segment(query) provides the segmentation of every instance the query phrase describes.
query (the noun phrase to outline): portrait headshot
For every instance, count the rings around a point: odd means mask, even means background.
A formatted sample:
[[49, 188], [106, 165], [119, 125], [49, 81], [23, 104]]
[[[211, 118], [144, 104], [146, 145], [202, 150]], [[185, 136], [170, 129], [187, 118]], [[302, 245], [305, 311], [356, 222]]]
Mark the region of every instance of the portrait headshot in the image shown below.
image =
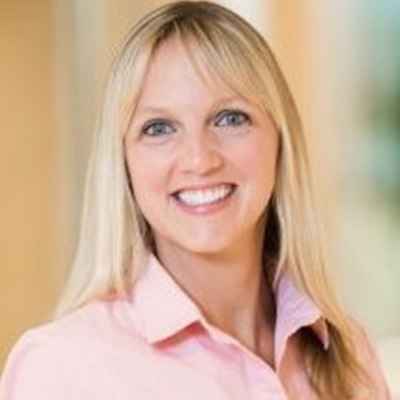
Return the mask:
[[[340, 256], [331, 257], [332, 248], [340, 248], [328, 226], [339, 226], [345, 218], [331, 211], [340, 195], [331, 185], [320, 192], [320, 184], [336, 167], [327, 166], [339, 142], [350, 151], [351, 143], [340, 131], [329, 134], [308, 132], [331, 121], [321, 121], [323, 104], [303, 108], [308, 120], [320, 121], [304, 124], [296, 93], [300, 93], [300, 104], [316, 91], [321, 78], [313, 75], [305, 85], [291, 85], [295, 70], [313, 74], [313, 66], [300, 60], [298, 66], [280, 60], [273, 44], [276, 38], [229, 3], [212, 1], [171, 1], [147, 6], [137, 17], [117, 26], [122, 31], [104, 77], [104, 89], [97, 104], [93, 92], [84, 93], [89, 84], [71, 92], [71, 104], [79, 111], [82, 97], [94, 106], [97, 115], [87, 152], [80, 137], [81, 167], [86, 171], [74, 234], [72, 257], [61, 262], [69, 265], [54, 287], [50, 317], [40, 319], [19, 331], [10, 344], [0, 376], [0, 400], [78, 399], [193, 400], [387, 400], [394, 399], [395, 351], [400, 333], [393, 314], [388, 310], [387, 325], [370, 311], [363, 312], [357, 293], [364, 291], [370, 302], [382, 295], [377, 311], [396, 303], [394, 295], [384, 303], [384, 286], [367, 286], [374, 278], [356, 279], [357, 274], [356, 259], [344, 251], [350, 247], [352, 230], [345, 228], [336, 236], [349, 244], [341, 248]], [[313, 50], [295, 50], [299, 60]], [[320, 204], [325, 201], [333, 207], [326, 212]], [[387, 280], [384, 268], [374, 273]], [[313, 151], [324, 150], [314, 160]], [[284, 40], [276, 49], [290, 45]]]

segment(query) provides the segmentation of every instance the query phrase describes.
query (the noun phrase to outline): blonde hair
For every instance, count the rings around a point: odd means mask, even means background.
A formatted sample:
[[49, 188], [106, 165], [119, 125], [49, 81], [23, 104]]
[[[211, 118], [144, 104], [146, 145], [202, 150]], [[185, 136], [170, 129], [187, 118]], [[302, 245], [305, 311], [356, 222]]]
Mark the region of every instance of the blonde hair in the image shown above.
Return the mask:
[[131, 31], [113, 67], [89, 163], [79, 243], [69, 283], [57, 312], [59, 316], [73, 310], [91, 300], [111, 296], [126, 296], [133, 283], [132, 278], [137, 278], [152, 247], [151, 231], [141, 215], [133, 198], [124, 156], [124, 138], [137, 103], [147, 67], [158, 47], [167, 40], [178, 39], [184, 46], [200, 74], [205, 67], [214, 71], [241, 94], [262, 107], [274, 120], [280, 135], [280, 149], [278, 158], [276, 182], [267, 220], [264, 259], [275, 272], [275, 278], [284, 270], [289, 270], [298, 287], [312, 299], [322, 312], [328, 324], [330, 335], [330, 347], [323, 351], [313, 336], [306, 332], [303, 336], [303, 350], [309, 376], [323, 399], [374, 399], [367, 391], [366, 374], [352, 352], [352, 324], [341, 308], [328, 282], [321, 231], [313, 202], [313, 190], [307, 151], [301, 124], [296, 107], [281, 71], [268, 45], [258, 32], [240, 17], [222, 6], [204, 1], [196, 2], [182, 1], [160, 7], [143, 18]]

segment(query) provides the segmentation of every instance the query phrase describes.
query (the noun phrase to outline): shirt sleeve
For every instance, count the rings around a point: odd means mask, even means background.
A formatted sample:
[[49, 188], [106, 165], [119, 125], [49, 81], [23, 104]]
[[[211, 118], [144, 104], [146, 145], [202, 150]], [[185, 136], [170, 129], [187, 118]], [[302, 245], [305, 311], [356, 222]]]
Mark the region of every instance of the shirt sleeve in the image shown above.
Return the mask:
[[41, 400], [45, 399], [60, 400], [70, 400], [78, 398], [74, 394], [80, 385], [81, 374], [78, 367], [80, 364], [73, 360], [79, 360], [79, 355], [76, 349], [71, 348], [64, 342], [28, 331], [18, 341], [12, 350], [7, 361], [2, 375], [0, 379], [0, 400]]

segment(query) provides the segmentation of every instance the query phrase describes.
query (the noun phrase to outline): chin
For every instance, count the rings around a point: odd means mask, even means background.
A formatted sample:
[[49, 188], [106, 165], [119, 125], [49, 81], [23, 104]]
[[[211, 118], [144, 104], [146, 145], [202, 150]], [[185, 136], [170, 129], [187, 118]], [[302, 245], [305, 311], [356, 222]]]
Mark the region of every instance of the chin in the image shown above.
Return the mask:
[[167, 234], [165, 231], [164, 235], [156, 235], [156, 247], [165, 249], [169, 248], [174, 252], [192, 253], [198, 255], [215, 255], [233, 251], [231, 250], [237, 248], [237, 240], [235, 243], [235, 237], [225, 232], [220, 232], [219, 234], [214, 230], [211, 235], [210, 232], [199, 231], [195, 232], [191, 231], [180, 232], [180, 234]]
[[197, 240], [175, 243], [176, 247], [180, 248], [186, 252], [204, 256], [209, 255], [213, 255], [222, 254], [228, 251], [231, 247], [228, 242], [217, 241], [213, 239], [209, 241], [195, 241]]

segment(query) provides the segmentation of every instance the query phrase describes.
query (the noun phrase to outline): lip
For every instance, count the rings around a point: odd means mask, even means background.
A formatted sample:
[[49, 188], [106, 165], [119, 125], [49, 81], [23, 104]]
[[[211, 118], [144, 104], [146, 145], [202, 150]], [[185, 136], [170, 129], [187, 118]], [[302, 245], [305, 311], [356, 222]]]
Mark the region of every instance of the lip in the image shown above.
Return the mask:
[[218, 183], [207, 184], [199, 185], [195, 185], [185, 186], [178, 189], [172, 192], [171, 195], [175, 196], [180, 192], [184, 191], [197, 190], [208, 190], [216, 188], [222, 186], [233, 186], [233, 190], [235, 191], [237, 186], [236, 184], [229, 182], [220, 182]]
[[[186, 187], [175, 192], [170, 196], [173, 204], [181, 210], [189, 214], [196, 215], [210, 215], [215, 213], [229, 206], [233, 200], [237, 190], [237, 185], [230, 183], [220, 183], [218, 184], [202, 186], [194, 186]], [[182, 203], [177, 197], [177, 193], [184, 190], [204, 190], [209, 189], [220, 186], [225, 184], [233, 187], [231, 193], [226, 197], [213, 203], [209, 204], [205, 204], [193, 206]]]

